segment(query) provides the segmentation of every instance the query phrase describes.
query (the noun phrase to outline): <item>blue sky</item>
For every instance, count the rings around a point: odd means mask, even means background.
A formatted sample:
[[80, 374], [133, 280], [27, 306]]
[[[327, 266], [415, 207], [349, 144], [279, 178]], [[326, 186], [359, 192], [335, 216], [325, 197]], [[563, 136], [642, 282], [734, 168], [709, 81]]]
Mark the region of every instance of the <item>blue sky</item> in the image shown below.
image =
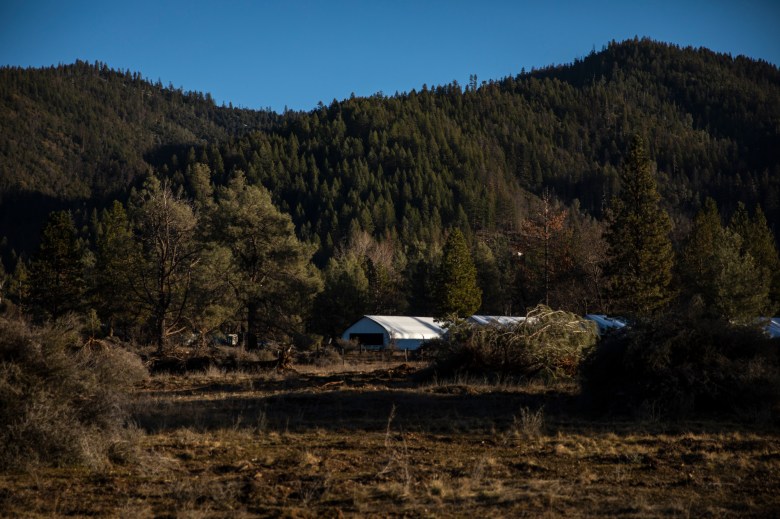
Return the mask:
[[105, 62], [113, 68], [140, 72], [145, 77], [188, 90], [210, 92], [217, 101], [250, 108], [310, 110], [319, 102], [381, 92], [388, 95], [427, 85], [444, 84], [456, 80], [464, 85], [475, 72], [481, 81], [517, 74], [522, 69], [569, 62], [609, 43], [639, 36], [684, 45], [702, 46], [734, 55], [742, 54], [780, 65], [780, 1], [684, 1], [493, 1], [489, 0], [413, 1], [230, 1], [158, 1], [0, 0], [0, 65], [41, 66], [71, 63], [77, 59]]

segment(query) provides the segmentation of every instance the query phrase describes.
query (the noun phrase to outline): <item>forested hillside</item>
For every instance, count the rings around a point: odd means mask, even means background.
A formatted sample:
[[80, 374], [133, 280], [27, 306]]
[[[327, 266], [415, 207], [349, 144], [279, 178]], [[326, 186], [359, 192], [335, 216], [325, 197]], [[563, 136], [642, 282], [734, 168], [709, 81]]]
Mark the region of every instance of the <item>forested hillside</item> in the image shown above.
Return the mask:
[[620, 164], [629, 136], [638, 131], [648, 137], [668, 207], [689, 218], [705, 195], [712, 195], [727, 213], [740, 200], [751, 206], [759, 201], [773, 224], [778, 219], [780, 166], [780, 71], [767, 63], [643, 40], [613, 44], [569, 65], [522, 73], [514, 77], [460, 86], [456, 82], [390, 97], [353, 98], [305, 113], [278, 114], [216, 107], [208, 94], [190, 93], [146, 81], [137, 73], [112, 71], [107, 65], [82, 63], [35, 70], [0, 68], [0, 151], [0, 191], [8, 203], [10, 194], [39, 195], [65, 201], [119, 196], [134, 181], [166, 157], [170, 170], [186, 171], [188, 157], [181, 152], [192, 146], [196, 162], [206, 161], [216, 176], [237, 167], [270, 188], [283, 208], [291, 211], [303, 237], [320, 239], [326, 247], [347, 232], [352, 222], [378, 236], [391, 229], [415, 238], [453, 223], [473, 230], [514, 223], [519, 215], [518, 196], [524, 189], [538, 194], [546, 186], [568, 203], [578, 198], [583, 208], [597, 216], [616, 189], [616, 167]]
[[777, 68], [764, 63], [646, 41], [634, 41], [613, 45], [571, 65], [524, 73], [512, 78], [462, 87], [455, 83], [388, 98], [357, 98], [286, 118], [273, 132], [251, 134], [223, 148], [219, 158], [224, 164], [210, 163], [212, 170], [239, 168], [272, 189], [285, 209], [291, 212], [305, 237], [315, 234], [327, 246], [354, 223], [379, 236], [390, 228], [416, 239], [439, 227], [439, 220], [475, 230], [514, 223], [523, 210], [516, 205], [523, 189], [538, 194], [547, 186], [567, 204], [578, 198], [583, 209], [598, 217], [617, 188], [617, 172], [631, 135], [639, 132], [650, 140], [650, 158], [656, 162], [665, 202], [678, 221], [690, 218], [706, 196], [712, 196], [728, 215], [740, 200], [751, 207], [760, 202], [773, 224], [778, 221], [780, 177], [780, 76]]
[[364, 283], [364, 300], [348, 303], [377, 312], [424, 311], [431, 308], [429, 288], [448, 228], [461, 228], [473, 251], [484, 296], [483, 312], [516, 311], [541, 299], [543, 276], [545, 300], [568, 302], [579, 310], [603, 306], [598, 277], [606, 248], [601, 238], [606, 208], [620, 189], [619, 174], [634, 134], [646, 138], [664, 209], [671, 215], [673, 244], [679, 250], [706, 198], [712, 197], [726, 222], [742, 201], [751, 215], [759, 204], [772, 230], [780, 224], [780, 70], [769, 63], [645, 40], [614, 43], [571, 64], [523, 72], [514, 77], [430, 86], [389, 97], [378, 95], [323, 104], [309, 112], [256, 112], [216, 106], [208, 94], [188, 93], [149, 82], [136, 73], [111, 71], [106, 65], [81, 63], [38, 70], [0, 69], [0, 235], [9, 237], [3, 248], [6, 269], [14, 269], [12, 251], [30, 253], [47, 214], [53, 209], [70, 208], [86, 241], [98, 217], [91, 211], [115, 198], [123, 201], [151, 173], [183, 189], [186, 196], [203, 204], [214, 189], [226, 185], [241, 172], [249, 185], [260, 184], [269, 190], [274, 204], [292, 216], [298, 238], [314, 245], [316, 264], [325, 271], [325, 293], [332, 303], [343, 289], [338, 280]]
[[106, 203], [114, 198], [126, 198], [128, 188], [140, 178], [151, 173], [157, 160], [182, 146], [202, 146], [253, 130], [269, 127], [279, 117], [271, 112], [217, 107], [208, 94], [188, 92], [149, 82], [138, 73], [113, 71], [106, 64], [79, 62], [42, 69], [0, 68], [0, 235], [8, 237], [13, 247], [28, 251], [35, 242], [28, 238], [38, 235], [46, 215], [51, 209], [85, 207]]

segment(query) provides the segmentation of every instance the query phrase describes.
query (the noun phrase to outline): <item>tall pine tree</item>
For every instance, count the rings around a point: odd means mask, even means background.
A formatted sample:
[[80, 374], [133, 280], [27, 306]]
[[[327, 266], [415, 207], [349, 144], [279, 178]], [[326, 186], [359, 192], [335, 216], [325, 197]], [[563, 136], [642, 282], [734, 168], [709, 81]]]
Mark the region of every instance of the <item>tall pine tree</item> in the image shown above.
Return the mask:
[[476, 269], [464, 237], [460, 230], [456, 228], [449, 234], [443, 250], [443, 255], [438, 275], [436, 292], [440, 317], [446, 317], [454, 315], [464, 317], [471, 315], [480, 307], [482, 292], [478, 285]]
[[269, 191], [261, 186], [247, 184], [243, 173], [237, 172], [227, 186], [217, 189], [217, 202], [210, 214], [210, 230], [212, 238], [230, 251], [236, 297], [246, 315], [247, 333], [247, 348], [257, 348], [259, 338], [280, 338], [302, 332], [303, 319], [314, 297], [322, 288], [319, 274], [311, 262], [313, 248], [297, 239], [290, 216], [280, 211], [273, 205]]
[[760, 205], [756, 207], [753, 217], [749, 217], [743, 204], [739, 202], [738, 207], [729, 224], [729, 228], [742, 237], [742, 244], [741, 253], [751, 255], [758, 268], [762, 270], [763, 274], [769, 281], [771, 300], [776, 308], [780, 302], [780, 260], [776, 246], [775, 240]]
[[695, 217], [692, 229], [685, 242], [681, 252], [679, 268], [683, 286], [684, 296], [694, 297], [698, 293], [702, 293], [702, 287], [706, 286], [710, 280], [712, 260], [715, 254], [717, 240], [723, 239], [721, 219], [716, 202], [711, 198], [707, 198], [703, 207]]
[[134, 262], [138, 262], [138, 249], [133, 241], [132, 230], [124, 206], [116, 200], [113, 205], [102, 213], [99, 227], [101, 231], [96, 240], [95, 263], [91, 279], [93, 304], [100, 318], [106, 324], [108, 336], [112, 336], [117, 328], [125, 331], [138, 313], [138, 306], [131, 297], [132, 289], [130, 275]]
[[732, 322], [742, 324], [750, 324], [766, 313], [770, 306], [769, 293], [769, 280], [763, 269], [759, 267], [749, 253], [741, 253], [743, 240], [740, 235], [729, 229], [721, 229], [722, 237], [715, 243], [715, 254], [710, 265], [709, 293], [711, 297], [706, 301], [711, 312]]
[[665, 210], [660, 207], [660, 199], [654, 174], [646, 150], [643, 138], [635, 136], [632, 141], [628, 156], [620, 174], [620, 192], [612, 201], [607, 230], [608, 256], [606, 271], [608, 278], [608, 287], [614, 311], [631, 315], [648, 315], [663, 309], [673, 297], [670, 287], [674, 258], [670, 239], [671, 221]]
[[36, 315], [40, 319], [57, 318], [71, 311], [76, 311], [82, 308], [85, 289], [83, 251], [78, 239], [77, 231], [70, 213], [62, 211], [52, 213], [42, 233], [40, 246], [30, 266], [30, 300]]
[[[749, 220], [743, 207], [738, 210], [729, 229], [723, 229], [716, 203], [708, 198], [704, 207], [695, 218], [693, 228], [683, 248], [680, 269], [685, 289], [684, 295], [691, 309], [708, 317], [723, 318], [733, 322], [746, 324], [753, 322], [769, 308], [769, 277], [764, 269], [760, 267], [746, 248], [744, 238], [732, 226], [749, 225]], [[747, 232], [747, 228], [743, 228], [741, 232]]]

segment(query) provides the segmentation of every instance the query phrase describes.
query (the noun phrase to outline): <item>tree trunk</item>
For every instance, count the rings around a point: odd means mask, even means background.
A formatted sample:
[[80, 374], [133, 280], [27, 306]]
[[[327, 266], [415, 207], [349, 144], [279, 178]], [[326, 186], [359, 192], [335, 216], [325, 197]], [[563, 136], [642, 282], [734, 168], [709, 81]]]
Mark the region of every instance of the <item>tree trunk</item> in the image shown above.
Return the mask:
[[258, 305], [254, 302], [247, 303], [247, 325], [246, 348], [248, 350], [256, 350], [258, 347], [258, 336], [257, 317]]
[[165, 339], [165, 332], [166, 324], [165, 315], [163, 314], [158, 317], [155, 330], [156, 334], [157, 346], [158, 346], [157, 351], [160, 355], [164, 353]]

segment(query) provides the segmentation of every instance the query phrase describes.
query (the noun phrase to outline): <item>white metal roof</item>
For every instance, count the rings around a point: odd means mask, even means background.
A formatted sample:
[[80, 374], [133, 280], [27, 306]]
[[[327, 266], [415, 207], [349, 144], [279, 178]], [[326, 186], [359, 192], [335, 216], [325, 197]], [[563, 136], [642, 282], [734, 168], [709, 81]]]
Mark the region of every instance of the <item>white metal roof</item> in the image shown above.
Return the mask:
[[768, 335], [772, 338], [776, 338], [780, 337], [780, 318], [775, 317], [775, 318], [768, 319], [765, 325], [765, 330]]
[[385, 329], [395, 339], [420, 339], [427, 340], [441, 337], [446, 331], [431, 317], [390, 316], [367, 315], [363, 317], [373, 320]]
[[478, 325], [497, 325], [504, 326], [520, 324], [526, 320], [526, 317], [512, 316], [502, 316], [480, 315], [473, 315], [467, 319], [468, 321]]
[[593, 321], [597, 324], [600, 333], [602, 333], [614, 329], [619, 329], [625, 327], [627, 323], [624, 319], [618, 318], [614, 318], [601, 314], [586, 314], [584, 318]]

